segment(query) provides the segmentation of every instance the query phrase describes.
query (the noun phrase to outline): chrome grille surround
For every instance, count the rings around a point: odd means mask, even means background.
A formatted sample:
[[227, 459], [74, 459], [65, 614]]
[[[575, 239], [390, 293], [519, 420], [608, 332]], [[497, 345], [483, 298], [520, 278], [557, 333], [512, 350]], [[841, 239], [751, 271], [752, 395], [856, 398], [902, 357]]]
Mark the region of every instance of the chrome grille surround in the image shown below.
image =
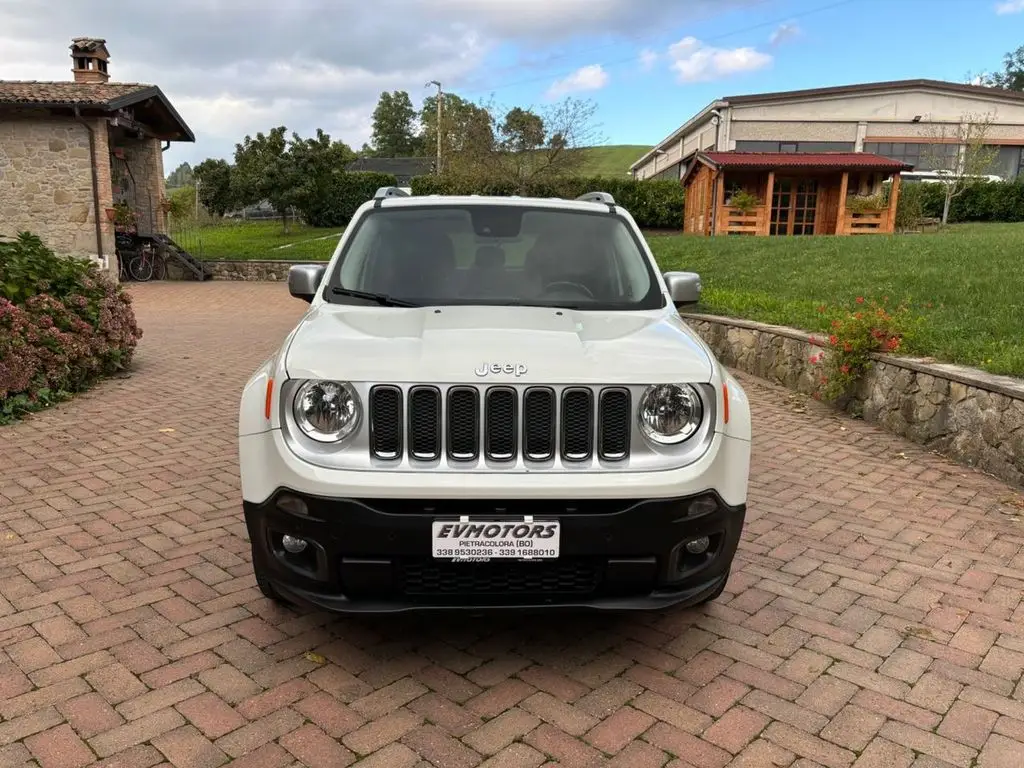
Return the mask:
[[526, 473], [634, 472], [676, 469], [692, 463], [705, 453], [713, 440], [718, 408], [717, 389], [707, 384], [693, 384], [702, 399], [704, 418], [696, 433], [682, 444], [662, 446], [649, 443], [639, 430], [636, 408], [647, 385], [555, 385], [488, 383], [423, 384], [382, 382], [350, 383], [359, 398], [362, 418], [358, 432], [339, 444], [318, 443], [306, 437], [293, 421], [290, 405], [301, 380], [286, 380], [281, 389], [282, 432], [289, 450], [308, 464], [331, 469], [407, 472], [428, 471]]

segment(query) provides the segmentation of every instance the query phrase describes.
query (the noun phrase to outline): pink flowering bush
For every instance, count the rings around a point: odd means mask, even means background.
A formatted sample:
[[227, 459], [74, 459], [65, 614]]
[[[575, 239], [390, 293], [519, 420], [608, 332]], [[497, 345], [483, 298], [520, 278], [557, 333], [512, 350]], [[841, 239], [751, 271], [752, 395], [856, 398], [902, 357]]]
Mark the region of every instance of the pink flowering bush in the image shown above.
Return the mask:
[[0, 423], [27, 411], [36, 410], [93, 384], [98, 379], [128, 367], [142, 333], [137, 326], [129, 294], [99, 271], [93, 262], [57, 256], [35, 236], [24, 232], [14, 241], [0, 242]]

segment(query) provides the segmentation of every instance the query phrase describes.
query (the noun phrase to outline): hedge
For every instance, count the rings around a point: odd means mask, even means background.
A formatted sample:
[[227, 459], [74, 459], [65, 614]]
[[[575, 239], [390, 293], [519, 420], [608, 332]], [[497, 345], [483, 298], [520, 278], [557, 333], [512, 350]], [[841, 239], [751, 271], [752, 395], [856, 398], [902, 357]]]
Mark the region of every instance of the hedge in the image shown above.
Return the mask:
[[447, 194], [473, 194], [502, 196], [515, 194], [540, 197], [555, 197], [571, 199], [590, 191], [604, 191], [610, 193], [620, 205], [630, 212], [640, 227], [648, 229], [682, 229], [684, 192], [680, 183], [668, 180], [640, 180], [603, 177], [578, 178], [566, 177], [528, 182], [524, 186], [501, 180], [474, 182], [430, 175], [414, 177], [410, 182], [414, 195]]
[[[951, 201], [949, 222], [1024, 222], [1024, 181], [1008, 181], [1004, 182], [985, 182], [971, 185]], [[944, 186], [938, 183], [915, 183], [902, 185], [899, 209], [914, 211], [919, 207], [921, 216], [941, 218], [944, 202]], [[914, 217], [907, 216], [908, 221]]]
[[383, 186], [397, 186], [397, 180], [394, 175], [374, 172], [339, 172], [320, 180], [316, 180], [311, 186], [302, 188], [297, 194], [295, 207], [301, 214], [306, 223], [315, 227], [341, 227], [348, 224], [358, 207], [372, 198], [377, 189]]

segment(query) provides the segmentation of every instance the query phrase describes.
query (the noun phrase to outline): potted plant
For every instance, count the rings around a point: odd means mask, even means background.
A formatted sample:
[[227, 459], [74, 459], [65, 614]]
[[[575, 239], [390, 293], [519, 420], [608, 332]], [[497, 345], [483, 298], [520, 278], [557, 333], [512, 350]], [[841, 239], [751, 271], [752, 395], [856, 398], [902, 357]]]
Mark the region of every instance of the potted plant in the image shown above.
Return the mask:
[[847, 197], [846, 204], [847, 210], [853, 213], [861, 213], [878, 211], [886, 207], [886, 203], [882, 194], [868, 195], [852, 194]]
[[134, 232], [138, 218], [138, 214], [129, 206], [127, 202], [121, 201], [114, 205], [115, 217], [114, 215], [115, 231], [122, 232]]
[[744, 214], [750, 214], [761, 202], [757, 196], [744, 189], [740, 189], [735, 193], [732, 196], [729, 204]]

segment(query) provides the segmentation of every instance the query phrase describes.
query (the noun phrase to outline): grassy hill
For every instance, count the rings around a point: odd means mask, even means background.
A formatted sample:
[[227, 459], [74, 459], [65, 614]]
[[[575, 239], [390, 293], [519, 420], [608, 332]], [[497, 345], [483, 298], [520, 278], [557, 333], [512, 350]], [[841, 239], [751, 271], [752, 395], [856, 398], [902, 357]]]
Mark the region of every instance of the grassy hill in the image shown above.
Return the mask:
[[585, 148], [586, 161], [580, 172], [580, 176], [607, 176], [625, 178], [630, 165], [652, 148], [648, 145], [606, 145]]

